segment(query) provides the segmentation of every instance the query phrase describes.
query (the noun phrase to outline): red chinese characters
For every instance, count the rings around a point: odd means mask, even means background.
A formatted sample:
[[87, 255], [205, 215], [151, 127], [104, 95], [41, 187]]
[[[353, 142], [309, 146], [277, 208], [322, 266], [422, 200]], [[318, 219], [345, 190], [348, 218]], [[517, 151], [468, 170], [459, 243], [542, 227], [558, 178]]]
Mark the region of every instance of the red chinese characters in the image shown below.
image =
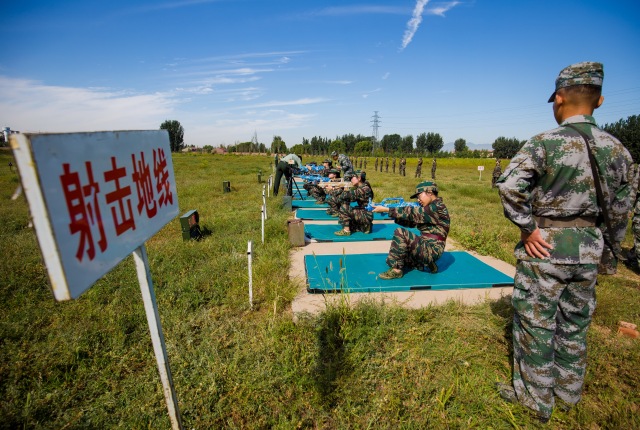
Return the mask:
[[[85, 256], [90, 260], [94, 259], [97, 251], [96, 246], [102, 254], [107, 250], [109, 237], [114, 238], [136, 229], [136, 217], [150, 219], [155, 217], [161, 207], [173, 203], [170, 178], [167, 163], [163, 148], [152, 150], [153, 170], [145, 159], [145, 152], [130, 155], [131, 166], [121, 165], [116, 157], [111, 157], [108, 168], [103, 172], [95, 172], [91, 161], [85, 161], [86, 183], [82, 184], [81, 173], [74, 171], [69, 163], [63, 163], [60, 179], [69, 217], [69, 232], [73, 235], [77, 235], [78, 244], [75, 256], [78, 261], [82, 262]], [[103, 222], [101, 208], [112, 216]], [[133, 210], [132, 199], [137, 198], [136, 207], [137, 211]], [[135, 195], [131, 189], [135, 187]]]

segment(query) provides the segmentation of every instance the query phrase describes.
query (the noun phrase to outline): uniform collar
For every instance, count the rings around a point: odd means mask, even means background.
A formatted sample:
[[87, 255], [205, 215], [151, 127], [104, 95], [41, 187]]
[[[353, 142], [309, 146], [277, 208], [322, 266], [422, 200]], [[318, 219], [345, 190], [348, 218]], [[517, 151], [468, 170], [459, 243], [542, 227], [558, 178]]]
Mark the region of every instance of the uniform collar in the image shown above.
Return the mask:
[[563, 126], [567, 124], [583, 123], [587, 123], [591, 124], [595, 126], [597, 125], [594, 117], [589, 115], [575, 115], [566, 119], [559, 125]]

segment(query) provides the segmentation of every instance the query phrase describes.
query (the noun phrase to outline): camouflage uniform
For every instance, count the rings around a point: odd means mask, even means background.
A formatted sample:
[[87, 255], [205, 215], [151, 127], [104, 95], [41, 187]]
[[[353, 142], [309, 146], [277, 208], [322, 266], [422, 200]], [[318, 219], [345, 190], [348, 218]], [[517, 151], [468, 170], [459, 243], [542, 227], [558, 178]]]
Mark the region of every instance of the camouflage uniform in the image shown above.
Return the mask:
[[368, 169], [367, 168], [367, 158], [365, 158], [364, 161], [364, 170]]
[[388, 173], [389, 167], [389, 157], [386, 157], [385, 168], [385, 172]]
[[448, 211], [442, 199], [438, 197], [425, 208], [408, 206], [397, 208], [389, 208], [389, 217], [395, 220], [400, 226], [419, 229], [421, 233], [419, 236], [404, 228], [397, 228], [394, 233], [389, 253], [386, 262], [391, 268], [401, 269], [406, 266], [423, 270], [429, 263], [437, 261], [443, 253], [450, 225], [450, 219]]
[[[339, 218], [339, 222], [344, 228], [348, 228], [353, 232], [358, 231], [371, 232], [373, 221], [373, 213], [366, 209], [369, 199], [373, 199], [373, 192], [368, 182], [364, 182], [350, 190], [346, 190], [337, 195], [336, 199], [339, 203], [338, 214]], [[349, 205], [355, 201], [358, 205], [353, 207]]]
[[[303, 185], [303, 189], [307, 190], [309, 196], [315, 199], [320, 202], [324, 201], [325, 195], [324, 189], [322, 187], [318, 186], [317, 182], [311, 181], [306, 181]], [[332, 169], [331, 164], [327, 159], [325, 162], [329, 163], [329, 167], [325, 167], [322, 171], [317, 172], [319, 176], [328, 177], [329, 173]]]
[[434, 181], [436, 178], [436, 170], [437, 166], [436, 159], [434, 158], [432, 163], [431, 172], [431, 177]]
[[377, 171], [378, 167], [378, 157], [376, 157], [374, 167], [374, 171]]
[[399, 168], [399, 174], [402, 176], [406, 176], [406, 160], [403, 156], [403, 158], [401, 158]]
[[640, 181], [638, 184], [638, 189], [636, 193], [636, 197], [633, 215], [632, 220], [632, 228], [634, 235], [634, 245], [636, 264], [636, 269], [640, 269]]
[[392, 171], [395, 175], [396, 167], [396, 159], [394, 156], [392, 163]]
[[499, 158], [496, 162], [492, 175], [492, 188], [496, 188], [496, 182], [501, 175], [502, 171], [501, 166]]
[[421, 156], [418, 161], [417, 168], [416, 166], [415, 178], [420, 178], [421, 176], [421, 172], [423, 161]]
[[604, 246], [603, 231], [595, 225], [599, 212], [592, 173], [583, 137], [565, 124], [573, 124], [593, 139], [591, 144], [602, 179], [602, 189], [612, 222], [613, 240], [616, 247], [625, 236], [629, 207], [629, 170], [632, 158], [618, 140], [596, 127], [594, 117], [585, 115], [576, 115], [564, 120], [558, 128], [536, 135], [526, 143], [513, 159], [497, 183], [506, 217], [525, 232], [530, 233], [539, 228], [542, 238], [554, 247], [546, 259], [538, 259], [528, 256], [521, 241], [515, 248], [517, 262], [512, 301], [514, 309], [513, 332], [513, 386], [518, 402], [537, 412], [542, 420], [550, 418], [556, 396], [572, 406], [580, 400], [586, 367], [586, 341], [587, 331], [596, 305], [595, 288], [599, 264]]
[[340, 154], [339, 153], [337, 162], [341, 169], [343, 175], [349, 173], [353, 172], [354, 170], [353, 166], [348, 156], [344, 154]]

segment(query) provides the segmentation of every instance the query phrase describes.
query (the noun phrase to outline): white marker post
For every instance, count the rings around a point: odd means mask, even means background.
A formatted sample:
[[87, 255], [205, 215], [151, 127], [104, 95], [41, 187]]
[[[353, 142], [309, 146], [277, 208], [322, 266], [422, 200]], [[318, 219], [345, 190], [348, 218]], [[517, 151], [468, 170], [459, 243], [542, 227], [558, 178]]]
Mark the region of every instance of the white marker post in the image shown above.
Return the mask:
[[268, 219], [267, 214], [267, 208], [266, 204], [265, 189], [267, 187], [263, 186], [263, 190], [262, 195], [263, 199], [264, 215], [265, 220]]
[[252, 241], [249, 241], [248, 244], [247, 254], [248, 256], [248, 268], [249, 290], [249, 300], [250, 308], [253, 309], [253, 300], [252, 279]]
[[484, 166], [478, 166], [478, 171], [480, 172], [479, 176], [479, 180], [481, 180], [482, 171], [484, 170]]
[[177, 398], [173, 384], [167, 353], [154, 290], [145, 246], [143, 244], [133, 252], [134, 259], [151, 337], [158, 367], [163, 387], [164, 394], [167, 405], [172, 426], [173, 429], [183, 429], [182, 425]]
[[262, 244], [264, 244], [265, 230], [265, 222], [266, 212], [265, 205], [263, 205], [262, 208], [261, 215], [262, 233]]
[[59, 301], [75, 299], [130, 254], [134, 256], [151, 336], [173, 430], [183, 429], [174, 389], [147, 260], [144, 243], [178, 214], [177, 188], [172, 164], [168, 133], [164, 130], [136, 131], [54, 134], [12, 134], [10, 140], [44, 260], [55, 299]]

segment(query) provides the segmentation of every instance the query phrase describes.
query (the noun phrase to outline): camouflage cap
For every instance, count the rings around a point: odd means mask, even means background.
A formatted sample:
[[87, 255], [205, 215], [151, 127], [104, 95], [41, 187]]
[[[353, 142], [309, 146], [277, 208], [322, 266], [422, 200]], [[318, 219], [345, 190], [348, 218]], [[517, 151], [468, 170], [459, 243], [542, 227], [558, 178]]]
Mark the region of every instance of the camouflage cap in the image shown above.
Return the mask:
[[363, 172], [357, 170], [355, 171], [351, 171], [347, 173], [345, 173], [343, 177], [345, 181], [349, 181], [354, 177], [362, 178], [361, 177]]
[[341, 172], [337, 169], [330, 169], [328, 173], [331, 174], [339, 175], [340, 173]]
[[322, 164], [327, 163], [331, 166], [332, 164], [332, 160], [328, 159], [326, 159], [322, 162], [324, 163]]
[[437, 193], [438, 191], [437, 185], [435, 182], [429, 181], [425, 181], [420, 183], [416, 186], [415, 193], [409, 198], [417, 198], [418, 195], [425, 191], [429, 192]]
[[604, 77], [603, 64], [596, 62], [581, 62], [565, 67], [559, 74], [555, 82], [555, 90], [548, 101], [549, 103], [553, 102], [556, 94], [556, 91], [562, 88], [578, 85], [591, 85], [602, 86]]

